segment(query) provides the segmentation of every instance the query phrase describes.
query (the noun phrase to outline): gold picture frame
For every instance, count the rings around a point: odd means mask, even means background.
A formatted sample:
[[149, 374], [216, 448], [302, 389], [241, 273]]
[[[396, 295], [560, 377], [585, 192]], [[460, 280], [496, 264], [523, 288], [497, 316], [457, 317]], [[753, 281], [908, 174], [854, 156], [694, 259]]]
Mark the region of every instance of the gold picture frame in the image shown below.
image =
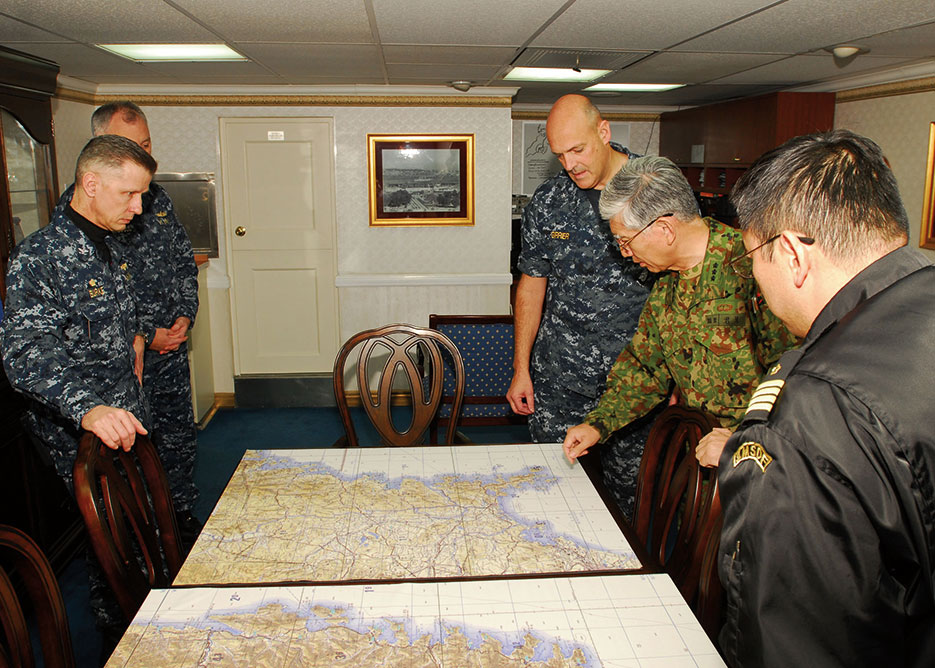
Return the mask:
[[368, 177], [371, 226], [407, 226], [474, 225], [474, 134], [368, 134]]
[[929, 139], [924, 192], [924, 198], [922, 210], [921, 233], [920, 247], [935, 250], [935, 122], [931, 122], [929, 129]]

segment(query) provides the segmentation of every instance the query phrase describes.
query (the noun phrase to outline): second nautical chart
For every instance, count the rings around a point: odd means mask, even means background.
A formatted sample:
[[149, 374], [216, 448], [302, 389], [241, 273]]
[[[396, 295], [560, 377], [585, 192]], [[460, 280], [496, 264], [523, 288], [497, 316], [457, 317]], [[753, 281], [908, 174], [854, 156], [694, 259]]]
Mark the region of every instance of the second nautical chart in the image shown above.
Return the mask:
[[581, 466], [567, 464], [557, 444], [499, 446], [281, 450], [247, 451], [174, 583], [178, 585], [200, 584], [412, 579], [610, 571], [640, 568], [639, 561]]

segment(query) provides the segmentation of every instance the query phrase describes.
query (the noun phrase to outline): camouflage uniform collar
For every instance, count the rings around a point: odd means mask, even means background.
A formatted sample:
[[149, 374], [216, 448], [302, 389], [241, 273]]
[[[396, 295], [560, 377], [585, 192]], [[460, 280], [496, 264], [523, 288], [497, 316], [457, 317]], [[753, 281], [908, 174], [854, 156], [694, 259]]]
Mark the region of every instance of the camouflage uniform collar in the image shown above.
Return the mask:
[[[709, 233], [705, 255], [702, 261], [702, 267], [699, 280], [694, 281], [692, 295], [688, 300], [692, 307], [700, 302], [705, 291], [709, 286], [717, 284], [723, 271], [727, 271], [726, 264], [732, 256], [734, 247], [737, 242], [741, 238], [739, 232], [731, 233], [733, 229], [710, 217], [706, 217], [702, 220], [708, 225]], [[669, 283], [666, 298], [667, 308], [673, 308], [679, 283], [677, 274]]]

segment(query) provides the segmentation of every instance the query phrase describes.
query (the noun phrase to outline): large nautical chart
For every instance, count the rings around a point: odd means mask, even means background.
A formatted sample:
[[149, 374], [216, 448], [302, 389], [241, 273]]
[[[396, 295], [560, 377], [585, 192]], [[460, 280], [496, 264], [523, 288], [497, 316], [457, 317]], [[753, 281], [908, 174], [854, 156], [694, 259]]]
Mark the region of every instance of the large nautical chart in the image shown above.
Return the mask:
[[182, 668], [211, 665], [262, 668], [293, 666], [351, 666], [358, 668], [393, 666], [462, 668], [466, 666], [542, 668], [549, 667], [725, 666], [669, 577], [663, 574], [431, 583], [155, 590], [150, 593], [107, 665], [111, 668]]
[[640, 568], [639, 561], [580, 465], [568, 465], [557, 446], [533, 444], [499, 446], [283, 450], [247, 451], [175, 581], [174, 585], [406, 579], [604, 571]]

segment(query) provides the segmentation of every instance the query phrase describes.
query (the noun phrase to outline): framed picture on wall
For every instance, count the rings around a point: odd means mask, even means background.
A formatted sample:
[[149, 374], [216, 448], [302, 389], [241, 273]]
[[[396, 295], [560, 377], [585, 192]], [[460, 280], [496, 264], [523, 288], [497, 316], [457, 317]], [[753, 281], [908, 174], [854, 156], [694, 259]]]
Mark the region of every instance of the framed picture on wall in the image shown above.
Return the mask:
[[931, 122], [929, 128], [929, 140], [926, 167], [926, 172], [922, 213], [921, 234], [920, 247], [935, 250], [935, 122]]
[[368, 177], [371, 226], [474, 225], [474, 135], [438, 135], [432, 134], [412, 135], [368, 134]]

